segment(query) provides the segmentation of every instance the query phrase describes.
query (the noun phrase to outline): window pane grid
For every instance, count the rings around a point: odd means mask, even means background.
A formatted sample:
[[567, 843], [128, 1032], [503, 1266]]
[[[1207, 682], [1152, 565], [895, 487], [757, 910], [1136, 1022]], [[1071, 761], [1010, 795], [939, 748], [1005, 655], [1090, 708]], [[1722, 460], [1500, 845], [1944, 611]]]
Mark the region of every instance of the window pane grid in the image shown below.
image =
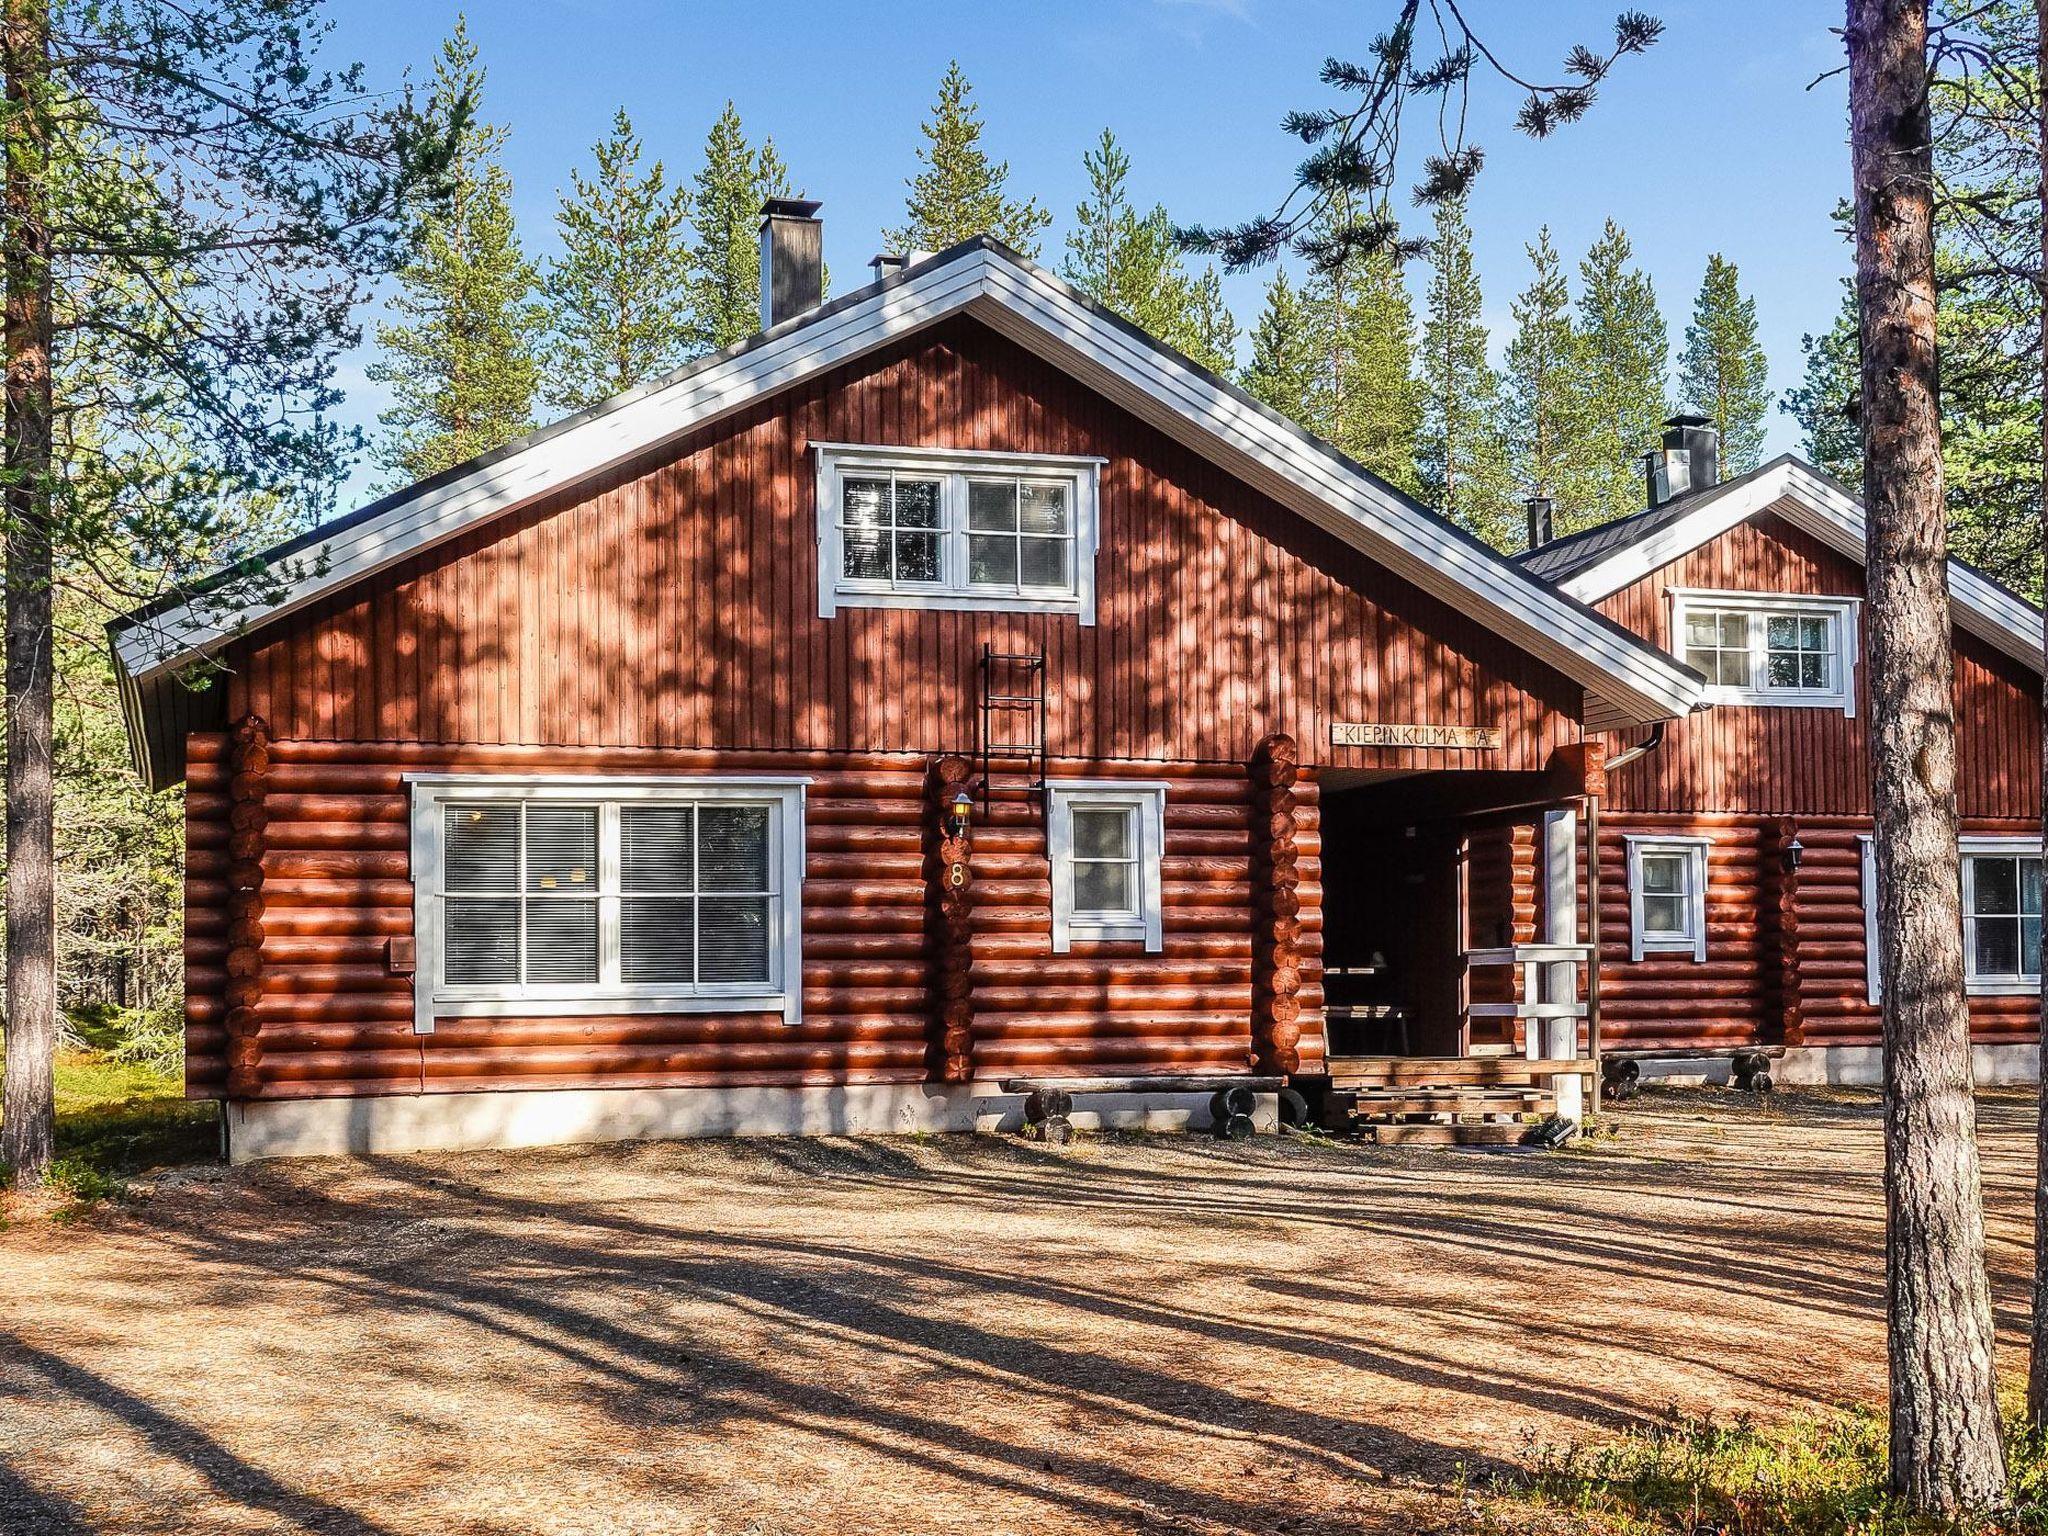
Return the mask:
[[1079, 547], [1074, 486], [1070, 479], [994, 474], [915, 475], [877, 468], [847, 471], [839, 480], [840, 581], [855, 588], [988, 596], [1071, 597], [1077, 592]]
[[661, 984], [688, 989], [761, 986], [773, 983], [781, 897], [774, 872], [772, 807], [744, 802], [668, 800], [644, 803], [575, 804], [523, 802], [445, 805], [443, 979], [448, 985], [542, 989]]
[[1968, 914], [1970, 970], [1975, 977], [2023, 982], [2038, 977], [2042, 918], [2042, 860], [2037, 856], [1990, 854], [1967, 855], [1970, 899]]
[[1800, 694], [1837, 695], [1843, 691], [1842, 626], [1837, 612], [1745, 606], [1740, 604], [1688, 602], [1683, 606], [1679, 640], [1687, 664], [1702, 673], [1710, 685], [1756, 694]]

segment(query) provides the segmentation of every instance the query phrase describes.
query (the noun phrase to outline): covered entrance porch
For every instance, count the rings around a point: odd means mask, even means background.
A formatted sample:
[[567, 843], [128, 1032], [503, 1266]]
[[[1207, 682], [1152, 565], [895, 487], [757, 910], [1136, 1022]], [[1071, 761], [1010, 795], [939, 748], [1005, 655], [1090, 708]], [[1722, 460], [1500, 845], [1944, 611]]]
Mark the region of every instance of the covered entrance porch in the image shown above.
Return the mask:
[[1597, 792], [1589, 794], [1583, 758], [1541, 772], [1325, 770], [1320, 776], [1324, 918], [1325, 1078], [1319, 1082], [1326, 1125], [1367, 1129], [1381, 1141], [1515, 1143], [1549, 1120], [1583, 1123], [1598, 1086], [1597, 903], [1589, 906], [1583, 873], [1597, 828]]

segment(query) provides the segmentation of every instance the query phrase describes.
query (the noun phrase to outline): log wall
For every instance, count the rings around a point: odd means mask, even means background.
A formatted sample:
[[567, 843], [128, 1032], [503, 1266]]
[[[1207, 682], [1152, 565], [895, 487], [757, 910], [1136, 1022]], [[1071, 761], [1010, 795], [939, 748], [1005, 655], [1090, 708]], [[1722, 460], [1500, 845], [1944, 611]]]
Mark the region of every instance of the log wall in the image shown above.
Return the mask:
[[[1608, 813], [1601, 824], [1603, 1042], [1608, 1049], [1731, 1049], [1745, 1045], [1876, 1045], [1882, 1033], [1878, 1008], [1868, 995], [1859, 837], [1870, 834], [1871, 822], [1863, 817]], [[1631, 961], [1625, 839], [1634, 834], [1708, 837], [1708, 938], [1706, 960], [1667, 954]], [[1981, 1043], [2033, 1040], [2039, 1008], [2032, 997], [1978, 997], [1969, 1000], [1973, 1039]], [[1964, 820], [1965, 834], [2028, 834], [2038, 823], [1971, 817]], [[1795, 835], [1805, 850], [1796, 874], [1783, 871], [1782, 849]]]
[[[1248, 1068], [1252, 1059], [1252, 783], [1245, 766], [1055, 762], [1053, 776], [1167, 778], [1163, 880], [1164, 951], [1154, 956], [1135, 943], [1078, 943], [1070, 955], [1051, 954], [1050, 872], [1042, 817], [1030, 801], [999, 799], [971, 833], [969, 899], [943, 908], [932, 888], [957, 846], [928, 847], [933, 765], [915, 755], [607, 751], [280, 741], [271, 744], [260, 800], [266, 819], [257, 1025], [262, 1044], [260, 1081], [233, 1087], [254, 1097], [300, 1097], [509, 1088], [907, 1082], [939, 1078]], [[777, 1014], [701, 1013], [606, 1017], [440, 1018], [432, 1035], [414, 1034], [411, 978], [391, 967], [391, 941], [412, 936], [407, 771], [809, 774], [802, 929], [803, 1021], [792, 1027]], [[188, 801], [188, 1093], [207, 1098], [227, 1093], [228, 736], [194, 735]], [[1306, 782], [1294, 791], [1302, 965], [1300, 1051], [1310, 1069], [1321, 1060], [1321, 870], [1315, 787]]]

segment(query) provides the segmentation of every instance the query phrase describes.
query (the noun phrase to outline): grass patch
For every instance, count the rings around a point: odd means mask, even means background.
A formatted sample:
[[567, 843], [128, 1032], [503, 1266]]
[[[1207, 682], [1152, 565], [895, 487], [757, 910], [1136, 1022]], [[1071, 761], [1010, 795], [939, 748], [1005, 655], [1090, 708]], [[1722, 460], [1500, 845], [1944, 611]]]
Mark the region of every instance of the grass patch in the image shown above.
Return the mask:
[[51, 1187], [71, 1200], [88, 1203], [122, 1194], [124, 1177], [150, 1167], [212, 1160], [218, 1153], [217, 1106], [210, 1101], [186, 1100], [181, 1079], [143, 1063], [82, 1049], [61, 1050], [56, 1065], [56, 1155], [48, 1177]]
[[[1572, 1519], [1572, 1528], [1628, 1536], [1710, 1533], [1714, 1536], [2033, 1536], [2048, 1534], [2048, 1446], [2024, 1428], [2016, 1412], [2006, 1419], [2013, 1508], [1999, 1517], [1961, 1524], [1910, 1519], [1886, 1492], [1887, 1431], [1881, 1412], [1859, 1409], [1765, 1429], [1745, 1417], [1726, 1422], [1678, 1416], [1594, 1446], [1536, 1447], [1527, 1479], [1501, 1491], [1507, 1505]], [[1500, 1529], [1527, 1529], [1511, 1522]]]

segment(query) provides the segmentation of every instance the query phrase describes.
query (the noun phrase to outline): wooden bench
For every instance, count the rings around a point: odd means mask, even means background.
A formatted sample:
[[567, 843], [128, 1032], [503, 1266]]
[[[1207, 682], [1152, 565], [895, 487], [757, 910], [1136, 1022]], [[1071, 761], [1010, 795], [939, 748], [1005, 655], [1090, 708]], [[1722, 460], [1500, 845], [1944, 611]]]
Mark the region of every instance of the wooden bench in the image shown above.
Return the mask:
[[1211, 1093], [1212, 1130], [1221, 1139], [1241, 1139], [1253, 1133], [1252, 1112], [1256, 1093], [1284, 1091], [1287, 1080], [1282, 1076], [1212, 1075], [1192, 1076], [1071, 1077], [1063, 1078], [1011, 1077], [998, 1082], [1003, 1092], [1024, 1094], [1025, 1134], [1055, 1144], [1064, 1144], [1072, 1138], [1071, 1111], [1074, 1097], [1104, 1094]]

